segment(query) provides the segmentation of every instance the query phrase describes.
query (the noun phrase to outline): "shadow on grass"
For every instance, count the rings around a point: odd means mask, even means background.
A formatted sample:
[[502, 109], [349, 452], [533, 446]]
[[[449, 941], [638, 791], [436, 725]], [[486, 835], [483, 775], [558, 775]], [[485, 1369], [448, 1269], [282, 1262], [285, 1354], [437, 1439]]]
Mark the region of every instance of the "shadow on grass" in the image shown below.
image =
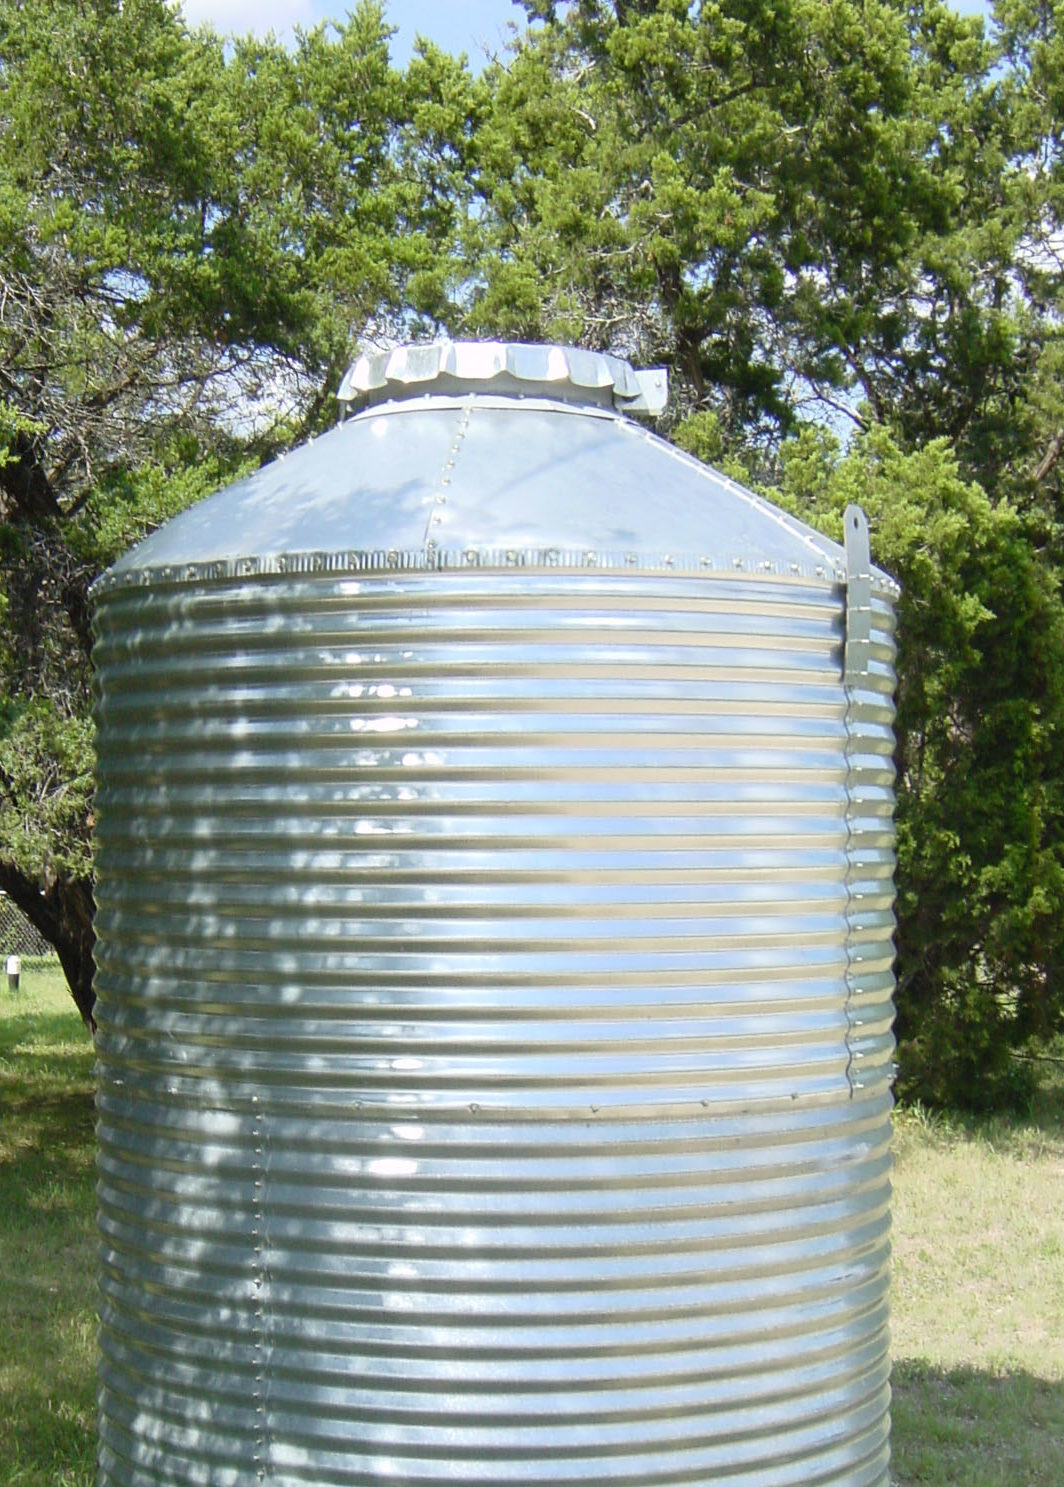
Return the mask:
[[65, 1015], [37, 1011], [5, 1016], [0, 1025], [0, 1332], [0, 1487], [88, 1487], [94, 1476], [95, 1434], [95, 1141], [91, 1044], [81, 1043], [78, 1024]]
[[46, 1011], [27, 1007], [26, 1011], [5, 1009], [6, 1015], [0, 1018], [0, 1073], [26, 1073], [36, 1079], [91, 1077], [94, 1059], [91, 1037], [75, 1013]]
[[1057, 1134], [1064, 1134], [1064, 1059], [1053, 1057], [1038, 1060], [1040, 1077], [1039, 1086], [1035, 1094], [1030, 1117], [1031, 1121], [1042, 1128]]
[[2, 1389], [4, 1420], [0, 1427], [4, 1461], [0, 1462], [0, 1487], [92, 1487], [96, 1474], [95, 1368], [91, 1362], [76, 1372], [67, 1356], [61, 1377], [51, 1379], [46, 1390], [35, 1386], [36, 1381], [15, 1380], [14, 1386]]
[[5, 1234], [61, 1211], [89, 1213], [92, 1207], [92, 1170], [95, 1156], [93, 1050], [86, 1036], [83, 1047], [70, 1015], [27, 1012], [0, 1022], [0, 1105], [4, 1114], [0, 1126], [0, 1206]]
[[893, 1458], [892, 1481], [895, 1487], [1038, 1487], [1059, 1487], [1064, 1480], [1064, 1381], [1042, 1379], [1026, 1371], [934, 1367], [919, 1359], [896, 1359], [892, 1379]]
[[1024, 1158], [1064, 1156], [1064, 1085], [1051, 1084], [1039, 1090], [1030, 1111], [1022, 1113], [975, 1114], [962, 1111], [930, 1109], [920, 1104], [899, 1104], [894, 1111], [895, 1155], [904, 1153], [906, 1138], [911, 1136], [934, 1147], [947, 1148], [961, 1142], [986, 1146]]

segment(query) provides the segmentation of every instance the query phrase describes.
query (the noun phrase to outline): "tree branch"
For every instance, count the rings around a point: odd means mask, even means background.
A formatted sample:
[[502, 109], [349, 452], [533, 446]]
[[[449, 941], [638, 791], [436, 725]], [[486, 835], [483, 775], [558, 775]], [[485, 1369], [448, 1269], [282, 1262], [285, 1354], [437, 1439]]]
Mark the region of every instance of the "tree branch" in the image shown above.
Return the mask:
[[1058, 461], [1064, 449], [1064, 427], [1057, 430], [1032, 476], [1035, 483], [1041, 483], [1050, 473]]
[[58, 879], [42, 889], [39, 883], [11, 863], [0, 860], [0, 888], [43, 936], [56, 949], [74, 1000], [87, 1027], [94, 1029], [93, 1010], [95, 997], [92, 985], [93, 973], [92, 949], [94, 944], [92, 884], [88, 878]]
[[13, 438], [6, 460], [0, 464], [0, 489], [34, 525], [60, 521], [63, 512], [42, 464], [35, 440], [30, 435], [20, 431]]

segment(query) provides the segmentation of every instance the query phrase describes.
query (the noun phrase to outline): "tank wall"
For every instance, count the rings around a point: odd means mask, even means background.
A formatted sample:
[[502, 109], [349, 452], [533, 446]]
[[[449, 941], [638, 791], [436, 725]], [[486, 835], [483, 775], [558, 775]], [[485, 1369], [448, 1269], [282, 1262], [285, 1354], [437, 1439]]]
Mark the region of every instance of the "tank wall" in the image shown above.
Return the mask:
[[558, 1482], [887, 1485], [890, 901], [890, 609], [877, 611], [872, 686], [848, 697], [840, 679], [844, 597], [831, 585], [638, 575], [461, 572], [372, 578], [324, 574], [110, 589], [98, 606], [100, 1211], [102, 1242], [101, 1469], [106, 1485]]

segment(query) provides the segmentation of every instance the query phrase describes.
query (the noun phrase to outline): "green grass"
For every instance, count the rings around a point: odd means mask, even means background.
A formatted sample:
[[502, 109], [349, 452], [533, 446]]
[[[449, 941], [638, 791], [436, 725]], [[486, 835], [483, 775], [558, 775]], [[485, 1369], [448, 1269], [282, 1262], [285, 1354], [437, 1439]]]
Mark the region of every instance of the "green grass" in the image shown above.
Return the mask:
[[[894, 1221], [894, 1487], [1060, 1487], [1064, 1480], [1064, 1084], [1047, 1089], [1031, 1121], [963, 1122], [907, 1110], [897, 1116]], [[89, 1487], [94, 1475], [95, 1232], [92, 1051], [57, 969], [30, 965], [19, 993], [0, 993], [0, 1487]]]
[[1059, 1487], [1064, 1481], [1064, 1100], [1058, 1087], [1048, 1087], [1031, 1121], [963, 1121], [930, 1116], [919, 1110], [897, 1112], [895, 1127], [893, 1318], [894, 1390], [893, 1421], [894, 1481], [901, 1487]]
[[5, 1487], [88, 1487], [95, 1477], [95, 1224], [92, 1048], [59, 971], [46, 963], [25, 966], [17, 994], [0, 982], [0, 1422], [0, 1482]]

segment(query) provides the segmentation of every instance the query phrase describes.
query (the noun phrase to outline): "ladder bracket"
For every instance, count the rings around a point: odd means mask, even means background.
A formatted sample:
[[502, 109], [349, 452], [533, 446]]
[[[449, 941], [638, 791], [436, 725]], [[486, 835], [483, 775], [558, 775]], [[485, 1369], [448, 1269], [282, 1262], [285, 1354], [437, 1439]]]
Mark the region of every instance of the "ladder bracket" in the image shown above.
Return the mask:
[[844, 683], [847, 688], [855, 688], [868, 673], [870, 666], [872, 615], [872, 573], [868, 522], [863, 510], [854, 503], [846, 507], [844, 519], [847, 580], [845, 652], [844, 661]]

